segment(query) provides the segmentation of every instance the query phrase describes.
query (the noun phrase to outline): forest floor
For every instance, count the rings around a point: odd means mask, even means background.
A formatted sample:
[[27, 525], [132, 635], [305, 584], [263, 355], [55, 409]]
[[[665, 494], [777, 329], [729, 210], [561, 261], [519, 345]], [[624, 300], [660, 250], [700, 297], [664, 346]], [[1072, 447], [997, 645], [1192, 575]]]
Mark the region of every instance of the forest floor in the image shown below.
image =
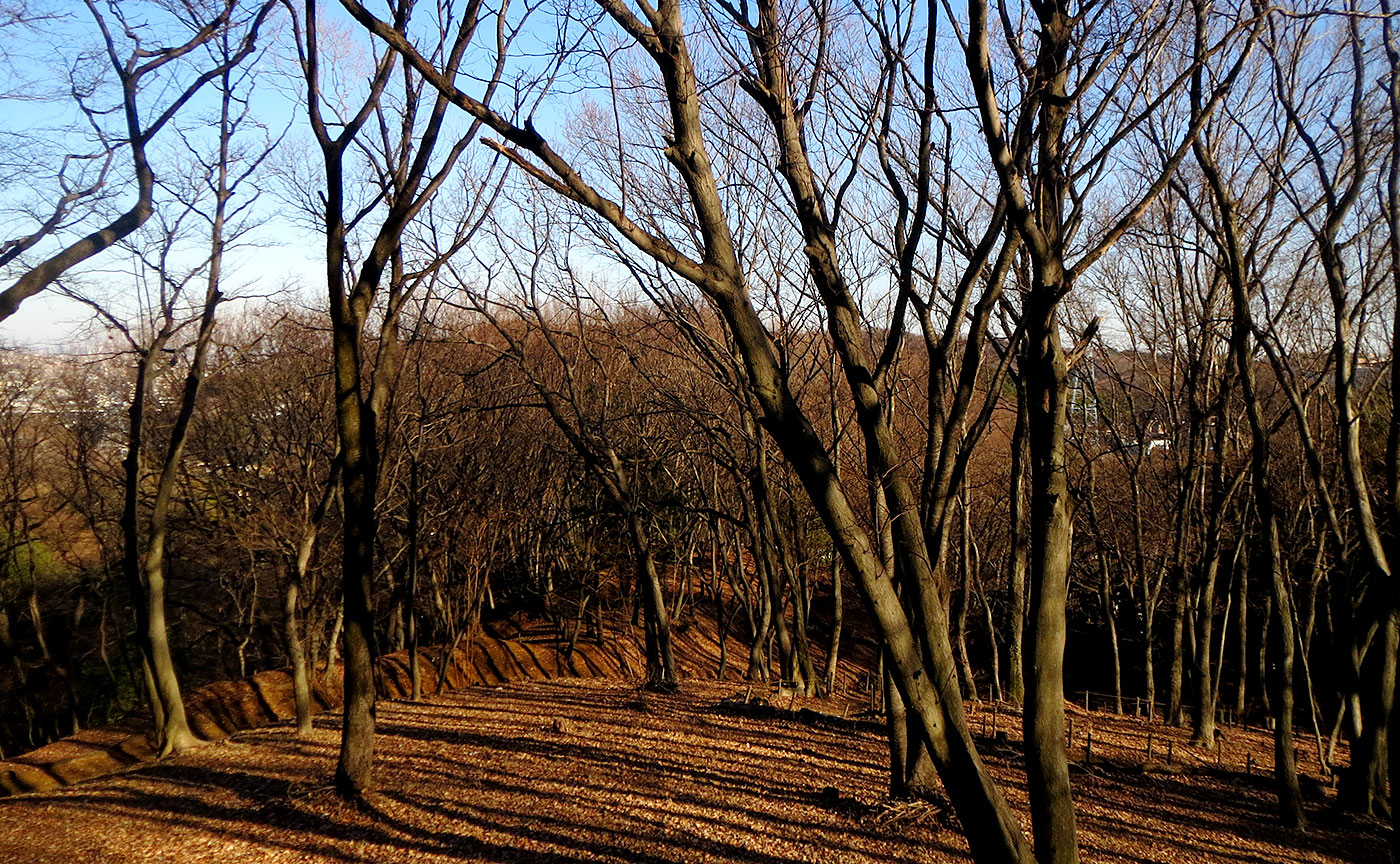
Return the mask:
[[[297, 739], [286, 726], [246, 732], [175, 758], [68, 788], [0, 800], [0, 862], [430, 862], [793, 862], [965, 861], [968, 855], [955, 818], [937, 803], [892, 803], [885, 797], [887, 752], [877, 723], [842, 719], [861, 706], [800, 699], [765, 710], [738, 710], [721, 699], [745, 692], [742, 685], [690, 682], [676, 696], [645, 693], [618, 681], [561, 680], [473, 688], [415, 703], [386, 701], [379, 705], [375, 791], [358, 804], [343, 803], [327, 786], [338, 748], [338, 716], [319, 716], [311, 739]], [[1381, 826], [1336, 817], [1321, 784], [1309, 783], [1311, 827], [1305, 832], [1285, 831], [1275, 825], [1267, 734], [1229, 728], [1220, 760], [1188, 746], [1185, 731], [1073, 708], [1071, 753], [1083, 857], [1086, 862], [1352, 862], [1388, 861], [1388, 835]], [[971, 723], [987, 762], [1026, 822], [1025, 780], [1019, 757], [1019, 719], [1000, 710], [972, 710]], [[1084, 767], [1084, 743], [1092, 728], [1094, 762]], [[1154, 736], [1154, 759], [1144, 771], [1148, 731]], [[1166, 741], [1171, 741], [1173, 765], [1165, 765]]]

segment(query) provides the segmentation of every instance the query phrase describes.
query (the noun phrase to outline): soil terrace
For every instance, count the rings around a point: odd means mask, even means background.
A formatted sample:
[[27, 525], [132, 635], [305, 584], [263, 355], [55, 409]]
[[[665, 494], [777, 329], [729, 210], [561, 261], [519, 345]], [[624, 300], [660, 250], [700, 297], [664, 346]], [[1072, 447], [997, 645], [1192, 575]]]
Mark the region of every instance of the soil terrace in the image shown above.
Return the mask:
[[[870, 862], [967, 860], [956, 822], [941, 804], [892, 804], [884, 799], [886, 750], [876, 723], [843, 719], [861, 706], [801, 699], [759, 710], [720, 701], [744, 690], [741, 684], [689, 682], [676, 696], [651, 694], [618, 680], [559, 680], [467, 689], [418, 702], [381, 703], [375, 789], [360, 806], [345, 804], [326, 787], [337, 749], [336, 717], [319, 717], [313, 738], [299, 741], [286, 726], [245, 732], [187, 754], [70, 788], [0, 800], [0, 861], [155, 862], [419, 862], [614, 861], [641, 862]], [[1131, 759], [1143, 721], [1075, 710], [1075, 719], [1114, 760], [1084, 767], [1081, 750], [1074, 776], [1085, 862], [1369, 862], [1383, 860], [1386, 836], [1379, 826], [1337, 822], [1314, 800], [1314, 826], [1304, 834], [1276, 827], [1269, 779], [1221, 767], [1143, 769]], [[1019, 765], [1019, 719], [998, 708], [999, 746], [987, 713], [971, 715], [988, 762], [1019, 811], [1025, 813], [1024, 774]], [[1229, 730], [1226, 758], [1268, 748], [1263, 731]], [[1178, 753], [1185, 748], [1184, 730], [1152, 730], [1171, 738]]]

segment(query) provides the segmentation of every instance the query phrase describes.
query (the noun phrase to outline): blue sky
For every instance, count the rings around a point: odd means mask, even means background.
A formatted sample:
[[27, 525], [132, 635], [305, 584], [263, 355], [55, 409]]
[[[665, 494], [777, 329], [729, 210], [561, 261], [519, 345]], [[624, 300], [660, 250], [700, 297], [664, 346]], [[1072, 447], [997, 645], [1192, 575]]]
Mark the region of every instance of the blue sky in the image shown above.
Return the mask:
[[[314, 194], [320, 183], [320, 165], [302, 112], [301, 91], [285, 9], [281, 9], [259, 43], [266, 48], [253, 70], [251, 109], [272, 137], [285, 133], [279, 154], [268, 161], [266, 169], [297, 162], [300, 188], [289, 191], [266, 170], [257, 209], [262, 225], [251, 235], [258, 248], [234, 253], [225, 273], [234, 295], [278, 295], [314, 304], [324, 295], [323, 240], [306, 219], [288, 216], [289, 196]], [[18, 214], [28, 206], [40, 212], [53, 197], [51, 175], [66, 152], [79, 152], [92, 146], [64, 129], [81, 126], [81, 117], [67, 93], [67, 72], [88, 52], [97, 51], [96, 29], [86, 8], [75, 0], [30, 0], [30, 10], [52, 16], [30, 27], [8, 26], [0, 35], [0, 133], [29, 141], [42, 154], [33, 169], [0, 186], [0, 235], [8, 237], [26, 234], [35, 221]], [[101, 330], [88, 325], [92, 317], [85, 307], [50, 290], [25, 302], [17, 313], [0, 324], [0, 344], [26, 344], [58, 351], [80, 347], [87, 334]], [[365, 77], [371, 43], [367, 34], [333, 2], [320, 4], [323, 46], [334, 53], [349, 89]], [[109, 249], [70, 274], [71, 283], [120, 305], [133, 279], [133, 257], [123, 249]], [[152, 147], [152, 162], [158, 174], [169, 173], [164, 162], [183, 149], [181, 137], [197, 141], [210, 130], [213, 89], [208, 87], [176, 117], [177, 128], [166, 128]], [[129, 165], [117, 163], [108, 188], [130, 183]], [[102, 222], [95, 217], [63, 235], [69, 242]], [[144, 96], [146, 107], [166, 104], [166, 94], [153, 87]], [[113, 104], [112, 75], [93, 104]], [[126, 190], [111, 199], [112, 212], [129, 205], [133, 194]], [[33, 261], [60, 248], [56, 239], [38, 248], [29, 256]], [[150, 5], [128, 0], [121, 5], [137, 19]], [[540, 128], [553, 132], [556, 124], [541, 116]], [[169, 206], [168, 196], [158, 195], [157, 207]], [[425, 18], [433, 4], [423, 4], [418, 18]], [[465, 122], [454, 108], [451, 123]], [[168, 22], [153, 16], [152, 29]], [[8, 0], [0, 0], [1, 21]]]

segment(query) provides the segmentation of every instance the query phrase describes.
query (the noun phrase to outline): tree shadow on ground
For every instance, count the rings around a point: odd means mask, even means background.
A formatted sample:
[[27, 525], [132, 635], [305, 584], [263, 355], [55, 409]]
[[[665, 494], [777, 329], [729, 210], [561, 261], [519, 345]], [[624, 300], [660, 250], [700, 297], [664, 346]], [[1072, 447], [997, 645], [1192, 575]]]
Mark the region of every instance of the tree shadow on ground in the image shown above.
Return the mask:
[[[896, 827], [875, 818], [884, 790], [885, 744], [869, 730], [822, 729], [781, 719], [729, 716], [711, 710], [723, 688], [696, 683], [677, 696], [645, 696], [625, 686], [594, 684], [523, 684], [478, 690], [416, 703], [381, 703], [375, 790], [355, 805], [335, 797], [326, 784], [336, 751], [335, 731], [323, 727], [303, 741], [283, 729], [244, 734], [233, 742], [60, 793], [0, 800], [0, 818], [33, 826], [25, 849], [0, 849], [0, 860], [19, 864], [74, 856], [74, 837], [86, 836], [99, 861], [190, 860], [219, 845], [222, 860], [559, 862], [585, 860], [662, 864], [673, 860], [791, 864], [802, 861], [892, 862], [968, 860], [958, 828], [931, 820]], [[1308, 833], [1287, 832], [1274, 824], [1268, 787], [1242, 778], [1165, 776], [1100, 772], [1075, 777], [1086, 860], [1135, 864], [1180, 861], [1252, 864], [1289, 860], [1361, 864], [1379, 859], [1386, 849], [1382, 834], [1323, 825]], [[1024, 809], [1024, 774], [1016, 753], [1002, 747], [988, 761], [1016, 807]], [[138, 849], [123, 840], [134, 832], [147, 841]]]

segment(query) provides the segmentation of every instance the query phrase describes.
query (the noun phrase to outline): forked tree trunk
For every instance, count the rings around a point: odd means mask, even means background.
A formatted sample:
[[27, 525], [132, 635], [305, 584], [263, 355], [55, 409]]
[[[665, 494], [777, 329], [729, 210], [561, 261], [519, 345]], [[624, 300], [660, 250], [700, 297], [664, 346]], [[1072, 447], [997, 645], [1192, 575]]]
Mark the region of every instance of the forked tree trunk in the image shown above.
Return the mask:
[[664, 591], [643, 527], [638, 516], [629, 510], [626, 517], [636, 559], [638, 587], [642, 597], [647, 651], [647, 684], [665, 690], [674, 690], [679, 684], [671, 638], [669, 617], [666, 605]]

